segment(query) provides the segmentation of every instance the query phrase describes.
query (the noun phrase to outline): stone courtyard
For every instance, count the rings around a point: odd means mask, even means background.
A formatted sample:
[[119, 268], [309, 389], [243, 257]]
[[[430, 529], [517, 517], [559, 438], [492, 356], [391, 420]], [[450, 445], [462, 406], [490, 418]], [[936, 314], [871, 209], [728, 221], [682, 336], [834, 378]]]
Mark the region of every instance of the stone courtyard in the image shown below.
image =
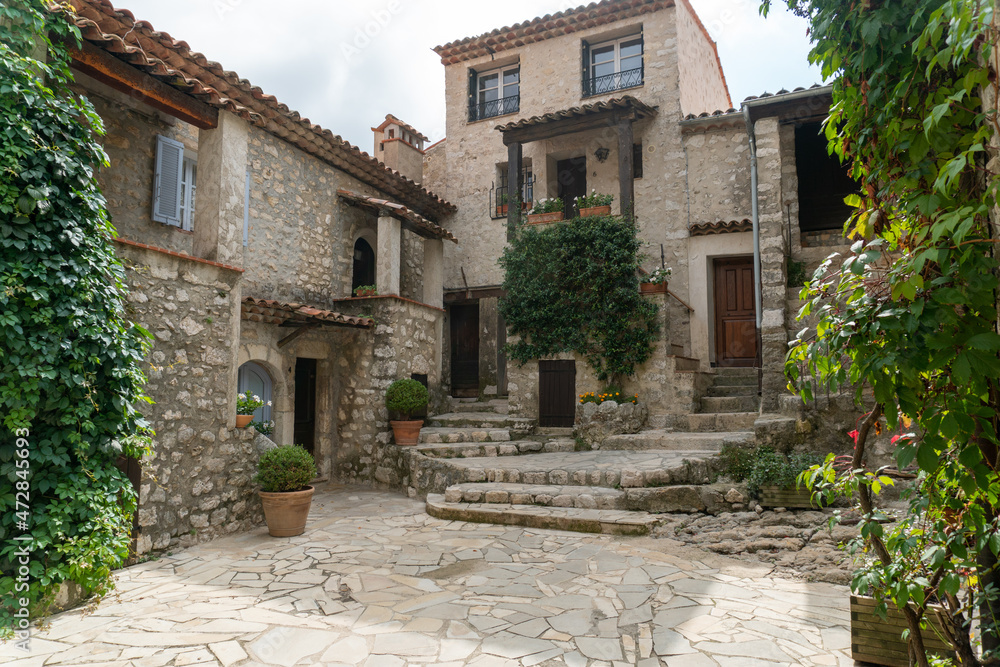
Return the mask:
[[766, 564], [739, 561], [664, 539], [593, 535], [438, 520], [425, 514], [423, 503], [397, 494], [331, 484], [317, 492], [306, 534], [293, 538], [269, 538], [264, 528], [190, 547], [117, 572], [117, 591], [94, 608], [56, 614], [33, 638], [30, 658], [8, 645], [0, 646], [0, 660], [10, 667], [68, 665], [158, 667], [164, 665], [352, 665], [368, 667], [402, 667], [406, 665], [513, 665], [740, 667], [777, 667], [785, 665], [851, 665], [847, 587], [785, 578]]

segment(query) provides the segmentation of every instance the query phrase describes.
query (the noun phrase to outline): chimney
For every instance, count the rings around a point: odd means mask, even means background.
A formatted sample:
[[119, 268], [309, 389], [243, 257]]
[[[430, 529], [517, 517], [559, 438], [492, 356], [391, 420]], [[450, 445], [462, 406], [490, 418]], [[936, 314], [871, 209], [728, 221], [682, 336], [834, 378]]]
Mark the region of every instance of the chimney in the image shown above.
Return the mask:
[[387, 114], [384, 121], [378, 126], [371, 128], [374, 134], [374, 156], [388, 167], [399, 172], [404, 176], [420, 184], [423, 179], [423, 161], [424, 147], [429, 138], [391, 114]]

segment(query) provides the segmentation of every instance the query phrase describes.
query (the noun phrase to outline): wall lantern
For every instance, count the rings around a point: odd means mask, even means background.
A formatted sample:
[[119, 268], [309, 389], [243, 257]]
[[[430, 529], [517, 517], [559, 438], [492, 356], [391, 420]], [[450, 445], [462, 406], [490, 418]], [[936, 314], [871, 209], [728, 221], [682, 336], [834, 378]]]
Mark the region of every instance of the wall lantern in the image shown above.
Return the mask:
[[608, 148], [600, 147], [595, 152], [595, 156], [600, 163], [604, 163], [607, 159], [610, 152]]

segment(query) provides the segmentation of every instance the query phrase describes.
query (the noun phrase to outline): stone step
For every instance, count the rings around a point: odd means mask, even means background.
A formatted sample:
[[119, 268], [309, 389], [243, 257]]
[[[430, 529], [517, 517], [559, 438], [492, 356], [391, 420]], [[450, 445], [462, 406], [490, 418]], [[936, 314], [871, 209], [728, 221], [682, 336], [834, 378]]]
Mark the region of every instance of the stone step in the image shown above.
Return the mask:
[[419, 442], [428, 444], [451, 443], [463, 443], [508, 442], [512, 440], [509, 428], [497, 428], [485, 429], [473, 427], [460, 428], [432, 427], [424, 427], [420, 430]]
[[711, 396], [703, 397], [700, 402], [700, 412], [705, 413], [722, 413], [745, 412], [754, 412], [759, 410], [760, 405], [760, 401], [755, 392], [753, 396], [739, 396], [717, 397]]
[[749, 376], [756, 378], [759, 372], [757, 368], [749, 367], [716, 367], [715, 370], [717, 376], [726, 376], [730, 377]]
[[700, 367], [700, 360], [693, 358], [675, 355], [671, 355], [675, 362], [675, 370], [684, 371], [697, 371]]
[[710, 385], [707, 391], [707, 396], [718, 397], [737, 397], [758, 396], [757, 384], [752, 385]]
[[462, 412], [448, 413], [432, 416], [428, 418], [426, 425], [432, 427], [461, 428], [473, 427], [483, 429], [491, 429], [508, 428], [522, 433], [534, 428], [534, 421], [529, 419], [513, 417], [508, 415], [489, 412], [475, 411], [477, 412]]
[[713, 381], [714, 385], [728, 385], [733, 386], [737, 385], [752, 386], [756, 387], [758, 384], [758, 377], [755, 371], [752, 375], [745, 375], [717, 374]]
[[493, 505], [533, 506], [663, 513], [674, 512], [713, 512], [746, 510], [748, 497], [745, 485], [737, 487], [731, 484], [682, 485], [646, 488], [611, 489], [607, 488], [558, 485], [539, 485], [496, 483], [466, 483], [447, 487], [444, 496], [445, 501], [451, 503], [473, 503]]
[[681, 432], [662, 429], [644, 431], [634, 434], [610, 435], [599, 448], [603, 451], [615, 450], [620, 451], [647, 451], [651, 450], [672, 451], [697, 451], [703, 454], [719, 452], [724, 445], [728, 444], [752, 446], [754, 442], [754, 433], [750, 431], [720, 432]]
[[450, 405], [450, 413], [489, 413], [505, 415], [509, 412], [509, 401], [505, 399], [494, 399], [487, 401], [481, 401], [474, 399], [458, 399], [452, 398]]
[[556, 439], [545, 442], [530, 440], [521, 440], [506, 442], [488, 443], [420, 444], [415, 449], [422, 454], [431, 458], [443, 459], [460, 458], [485, 458], [501, 456], [513, 456], [540, 453], [573, 452], [576, 444], [573, 440]]
[[428, 515], [443, 519], [506, 525], [517, 525], [539, 529], [550, 529], [592, 533], [623, 535], [646, 535], [661, 522], [658, 518], [647, 513], [609, 510], [505, 505], [454, 503], [446, 502], [442, 494], [432, 494], [427, 496], [426, 507]]
[[679, 430], [698, 432], [725, 432], [753, 430], [755, 421], [758, 416], [758, 412], [734, 412], [732, 413], [693, 413], [679, 418], [677, 425]]

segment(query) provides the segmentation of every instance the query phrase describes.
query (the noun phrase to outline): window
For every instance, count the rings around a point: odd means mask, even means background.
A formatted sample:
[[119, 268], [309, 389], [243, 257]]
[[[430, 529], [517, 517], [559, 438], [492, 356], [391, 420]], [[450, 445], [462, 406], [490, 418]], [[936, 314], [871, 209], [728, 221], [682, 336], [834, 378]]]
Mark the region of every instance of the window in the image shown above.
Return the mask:
[[193, 230], [193, 219], [195, 207], [197, 164], [196, 159], [185, 157], [183, 163], [181, 186], [181, 229], [188, 231]]
[[358, 238], [354, 246], [353, 264], [352, 287], [351, 296], [358, 287], [374, 285], [376, 282], [376, 258], [375, 253], [370, 244], [363, 238]]
[[583, 68], [584, 74], [583, 91], [585, 97], [643, 85], [643, 39], [641, 35], [632, 35], [627, 37], [594, 44], [583, 43]]
[[519, 64], [483, 72], [470, 71], [469, 120], [473, 121], [518, 112], [520, 99], [519, 86]]
[[815, 231], [841, 229], [850, 215], [851, 209], [843, 200], [846, 196], [860, 192], [858, 184], [850, 178], [847, 167], [841, 163], [837, 154], [830, 155], [827, 149], [827, 141], [820, 122], [802, 124], [795, 128], [795, 155], [798, 180], [799, 214], [799, 226], [802, 231]]
[[[507, 217], [508, 192], [509, 188], [507, 163], [502, 163], [497, 166], [499, 186], [492, 192], [494, 200], [491, 218], [496, 219]], [[534, 198], [533, 188], [534, 180], [530, 159], [522, 168], [521, 200], [523, 208], [530, 208]]]
[[265, 403], [253, 413], [253, 422], [267, 422], [272, 420], [272, 394], [273, 384], [269, 374], [265, 368], [253, 362], [246, 362], [238, 368], [238, 394], [250, 391], [252, 395], [257, 396]]
[[195, 203], [197, 166], [195, 157], [191, 155], [186, 157], [183, 143], [158, 135], [155, 165], [152, 220], [174, 226], [188, 231], [192, 230]]

